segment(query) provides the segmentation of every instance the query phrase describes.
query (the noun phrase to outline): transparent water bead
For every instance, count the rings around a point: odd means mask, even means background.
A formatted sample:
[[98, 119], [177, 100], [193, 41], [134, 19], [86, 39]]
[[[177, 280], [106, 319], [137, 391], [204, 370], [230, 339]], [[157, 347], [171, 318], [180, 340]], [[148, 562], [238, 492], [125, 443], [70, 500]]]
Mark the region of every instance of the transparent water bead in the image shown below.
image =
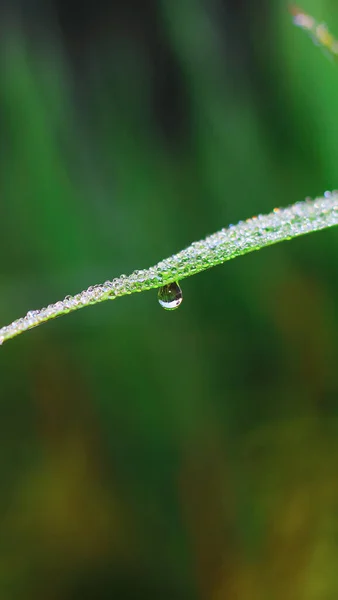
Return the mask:
[[162, 286], [159, 290], [158, 295], [158, 299], [159, 303], [164, 309], [169, 310], [173, 310], [179, 307], [183, 300], [183, 296], [182, 291], [180, 287], [177, 282], [175, 282]]

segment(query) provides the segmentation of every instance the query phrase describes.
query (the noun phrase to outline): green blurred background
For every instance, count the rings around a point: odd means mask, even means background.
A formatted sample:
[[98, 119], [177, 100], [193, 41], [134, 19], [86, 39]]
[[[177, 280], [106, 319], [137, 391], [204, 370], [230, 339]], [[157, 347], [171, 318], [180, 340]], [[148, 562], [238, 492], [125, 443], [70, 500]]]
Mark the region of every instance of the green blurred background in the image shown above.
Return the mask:
[[[152, 291], [95, 306], [31, 331], [0, 349], [0, 600], [158, 599], [167, 600], [332, 600], [338, 598], [338, 460], [337, 275], [338, 230], [333, 229], [254, 253], [183, 282], [184, 301], [179, 311], [165, 312]], [[0, 35], [0, 106], [1, 326], [35, 309], [92, 285], [152, 264], [228, 224], [338, 187], [338, 66], [292, 24], [286, 1], [165, 0], [117, 2], [28, 2], [2, 3]], [[304, 0], [301, 7], [338, 34], [338, 8], [333, 0]]]

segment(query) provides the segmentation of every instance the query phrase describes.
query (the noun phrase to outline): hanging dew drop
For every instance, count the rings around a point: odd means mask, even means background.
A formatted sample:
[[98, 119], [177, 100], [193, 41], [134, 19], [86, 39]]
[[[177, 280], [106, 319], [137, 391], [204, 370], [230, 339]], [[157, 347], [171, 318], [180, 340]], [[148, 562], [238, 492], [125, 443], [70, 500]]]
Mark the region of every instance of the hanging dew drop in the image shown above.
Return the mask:
[[161, 287], [158, 293], [158, 299], [159, 303], [164, 309], [169, 310], [173, 310], [179, 307], [183, 300], [183, 296], [182, 291], [178, 283], [174, 282]]

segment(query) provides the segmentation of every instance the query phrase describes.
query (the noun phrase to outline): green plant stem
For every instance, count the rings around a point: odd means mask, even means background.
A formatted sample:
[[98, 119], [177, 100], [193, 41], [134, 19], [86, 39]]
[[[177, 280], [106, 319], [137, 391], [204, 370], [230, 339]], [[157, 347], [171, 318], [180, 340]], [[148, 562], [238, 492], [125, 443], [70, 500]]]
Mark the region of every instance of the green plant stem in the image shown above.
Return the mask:
[[39, 310], [30, 311], [23, 317], [0, 329], [0, 344], [26, 331], [52, 319], [90, 305], [136, 292], [145, 291], [178, 281], [234, 258], [276, 243], [338, 224], [338, 192], [326, 192], [323, 197], [298, 203], [284, 209], [276, 209], [268, 215], [260, 215], [221, 230], [201, 241], [192, 243], [189, 247], [148, 269], [134, 272], [128, 276], [123, 275], [111, 281], [107, 281], [103, 284], [93, 286], [74, 296], [68, 296], [64, 299]]

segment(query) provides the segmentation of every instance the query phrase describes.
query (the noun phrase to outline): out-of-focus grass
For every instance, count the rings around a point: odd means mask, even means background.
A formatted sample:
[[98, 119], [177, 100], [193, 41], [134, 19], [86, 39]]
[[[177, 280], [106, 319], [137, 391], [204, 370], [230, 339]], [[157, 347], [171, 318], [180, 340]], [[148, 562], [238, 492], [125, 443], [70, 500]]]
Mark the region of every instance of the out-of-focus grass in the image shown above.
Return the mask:
[[[1, 493], [0, 596], [7, 599], [130, 598], [254, 598], [320, 599], [336, 593], [334, 523], [337, 500], [336, 484], [337, 338], [336, 231], [331, 230], [250, 256], [185, 282], [183, 308], [168, 316], [151, 293], [96, 307], [27, 334], [1, 351], [0, 376]], [[13, 26], [2, 43], [0, 92], [3, 145], [1, 152], [1, 320], [4, 324], [27, 311], [114, 275], [150, 264], [223, 225], [337, 187], [338, 146], [336, 104], [338, 70], [299, 30], [292, 28], [283, 2], [275, 2], [265, 30], [252, 20], [252, 60], [260, 86], [252, 73], [232, 71], [235, 58], [223, 48], [238, 48], [229, 25], [223, 33], [214, 15], [195, 2], [183, 5], [162, 1], [162, 24], [184, 82], [188, 112], [184, 137], [168, 146], [153, 115], [150, 100], [154, 74], [143, 46], [97, 41], [86, 77], [81, 82], [58, 47], [23, 35]], [[338, 32], [338, 17], [324, 0], [303, 7]]]

